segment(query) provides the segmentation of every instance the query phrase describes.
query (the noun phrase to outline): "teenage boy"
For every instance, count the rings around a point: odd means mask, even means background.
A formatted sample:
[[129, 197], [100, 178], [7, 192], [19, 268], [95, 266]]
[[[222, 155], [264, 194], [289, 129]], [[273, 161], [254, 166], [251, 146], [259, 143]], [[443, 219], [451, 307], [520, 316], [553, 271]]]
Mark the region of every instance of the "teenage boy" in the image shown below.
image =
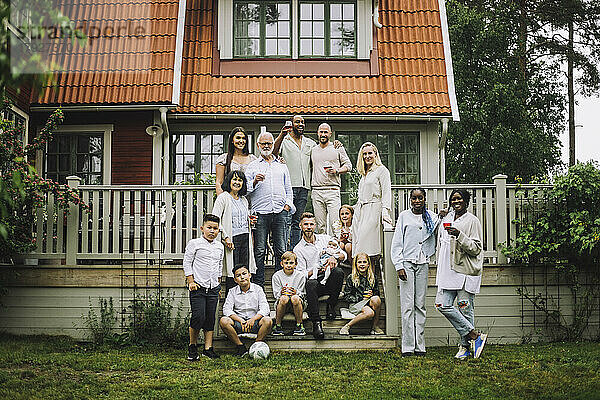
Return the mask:
[[257, 335], [256, 342], [263, 341], [267, 334], [271, 331], [272, 321], [269, 316], [270, 312], [269, 305], [265, 294], [261, 286], [250, 282], [250, 274], [247, 266], [243, 265], [236, 265], [233, 271], [234, 275], [234, 279], [237, 285], [228, 292], [223, 308], [223, 316], [220, 320], [220, 325], [223, 330], [231, 342], [237, 346], [236, 353], [239, 357], [248, 353], [247, 349], [240, 339], [238, 334], [245, 333], [252, 333]]
[[275, 305], [276, 311], [275, 326], [273, 330], [273, 335], [284, 335], [282, 327], [282, 319], [287, 311], [293, 311], [296, 321], [296, 327], [292, 335], [301, 336], [305, 336], [305, 331], [302, 320], [304, 305], [306, 275], [305, 274], [295, 270], [297, 263], [297, 257], [292, 251], [287, 251], [282, 256], [281, 264], [282, 269], [273, 274], [272, 281], [273, 294], [276, 300]]
[[205, 214], [201, 228], [202, 235], [198, 238], [190, 240], [187, 244], [183, 261], [183, 267], [186, 278], [186, 284], [189, 291], [190, 306], [192, 314], [190, 322], [189, 333], [188, 361], [196, 361], [199, 357], [197, 347], [197, 343], [199, 332], [203, 328], [205, 341], [202, 355], [214, 359], [219, 357], [214, 351], [212, 344], [222, 271], [222, 262], [224, 254], [224, 245], [215, 239], [219, 231], [220, 218], [212, 214]]

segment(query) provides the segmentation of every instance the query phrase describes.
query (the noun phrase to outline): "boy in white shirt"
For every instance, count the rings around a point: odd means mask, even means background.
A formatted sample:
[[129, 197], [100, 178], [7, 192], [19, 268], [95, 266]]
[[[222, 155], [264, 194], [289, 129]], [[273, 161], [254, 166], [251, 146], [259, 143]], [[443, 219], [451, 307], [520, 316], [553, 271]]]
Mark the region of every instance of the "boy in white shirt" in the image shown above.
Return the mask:
[[269, 305], [265, 294], [261, 286], [250, 282], [250, 273], [247, 266], [243, 265], [236, 265], [233, 271], [234, 279], [237, 285], [228, 292], [223, 308], [223, 316], [220, 320], [220, 325], [227, 336], [237, 347], [236, 353], [239, 357], [248, 353], [247, 349], [240, 339], [238, 334], [247, 333], [256, 334], [256, 342], [263, 341], [266, 336], [271, 331], [272, 321], [269, 316], [270, 312]]
[[197, 347], [197, 341], [200, 330], [204, 330], [205, 343], [202, 355], [214, 359], [219, 357], [214, 351], [212, 344], [218, 300], [220, 289], [220, 281], [223, 269], [222, 265], [224, 253], [224, 245], [215, 239], [219, 231], [220, 218], [212, 214], [205, 214], [201, 228], [202, 236], [191, 240], [187, 243], [183, 262], [183, 267], [186, 278], [186, 284], [189, 291], [190, 306], [192, 314], [190, 321], [189, 333], [190, 343], [188, 349], [188, 361], [196, 361], [199, 357]]
[[286, 312], [293, 311], [296, 321], [296, 327], [292, 335], [301, 336], [305, 336], [305, 331], [302, 318], [304, 305], [306, 274], [295, 270], [297, 263], [297, 257], [293, 252], [287, 251], [282, 256], [281, 265], [283, 269], [278, 271], [273, 274], [272, 281], [273, 294], [276, 299], [275, 305], [276, 311], [276, 322], [273, 331], [273, 335], [284, 335], [282, 327], [282, 320]]

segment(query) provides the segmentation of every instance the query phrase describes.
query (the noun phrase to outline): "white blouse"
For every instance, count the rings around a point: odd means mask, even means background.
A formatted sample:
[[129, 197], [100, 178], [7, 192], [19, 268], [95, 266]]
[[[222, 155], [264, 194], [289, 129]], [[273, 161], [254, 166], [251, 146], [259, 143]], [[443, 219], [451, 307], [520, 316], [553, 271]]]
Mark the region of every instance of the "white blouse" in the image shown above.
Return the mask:
[[235, 236], [246, 233], [249, 233], [248, 214], [249, 216], [248, 209], [244, 205], [241, 199], [235, 199], [233, 197], [231, 202], [232, 208], [232, 236]]

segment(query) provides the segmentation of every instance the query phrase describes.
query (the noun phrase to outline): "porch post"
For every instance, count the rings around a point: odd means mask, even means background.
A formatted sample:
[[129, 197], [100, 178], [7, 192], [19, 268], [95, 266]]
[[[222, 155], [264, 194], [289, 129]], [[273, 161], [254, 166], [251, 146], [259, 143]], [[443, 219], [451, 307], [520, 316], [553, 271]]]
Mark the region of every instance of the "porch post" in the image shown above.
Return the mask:
[[386, 334], [390, 336], [399, 336], [398, 318], [399, 316], [398, 312], [399, 292], [397, 273], [391, 260], [391, 256], [390, 252], [394, 231], [393, 227], [385, 227], [383, 234], [384, 248], [383, 252], [384, 256], [383, 262], [384, 278], [385, 308], [386, 306]]
[[[76, 257], [78, 249], [79, 223], [79, 205], [71, 203], [69, 205], [69, 213], [67, 217], [67, 225], [65, 234], [66, 236], [66, 265], [76, 265]], [[73, 190], [77, 190], [81, 182], [81, 178], [74, 176], [69, 176], [66, 178], [68, 187]]]
[[506, 257], [501, 251], [500, 244], [507, 245], [508, 236], [507, 213], [507, 202], [506, 187], [507, 175], [499, 174], [493, 177], [495, 187], [496, 199], [496, 205], [495, 209], [496, 217], [496, 248], [498, 253], [497, 260], [497, 264], [505, 264], [507, 261]]

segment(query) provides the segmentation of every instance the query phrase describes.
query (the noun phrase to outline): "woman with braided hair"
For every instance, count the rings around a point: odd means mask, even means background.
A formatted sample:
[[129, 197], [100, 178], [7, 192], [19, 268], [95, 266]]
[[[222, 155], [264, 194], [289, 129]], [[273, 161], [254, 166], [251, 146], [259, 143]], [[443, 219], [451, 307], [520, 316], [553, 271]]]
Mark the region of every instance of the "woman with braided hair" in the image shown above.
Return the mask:
[[425, 328], [426, 312], [425, 302], [428, 274], [429, 260], [436, 250], [436, 230], [440, 220], [439, 216], [426, 209], [425, 203], [426, 193], [424, 189], [418, 188], [410, 191], [410, 209], [401, 212], [397, 221], [391, 247], [391, 258], [400, 280], [402, 327], [402, 356], [416, 355], [421, 356], [425, 355], [424, 326]]

